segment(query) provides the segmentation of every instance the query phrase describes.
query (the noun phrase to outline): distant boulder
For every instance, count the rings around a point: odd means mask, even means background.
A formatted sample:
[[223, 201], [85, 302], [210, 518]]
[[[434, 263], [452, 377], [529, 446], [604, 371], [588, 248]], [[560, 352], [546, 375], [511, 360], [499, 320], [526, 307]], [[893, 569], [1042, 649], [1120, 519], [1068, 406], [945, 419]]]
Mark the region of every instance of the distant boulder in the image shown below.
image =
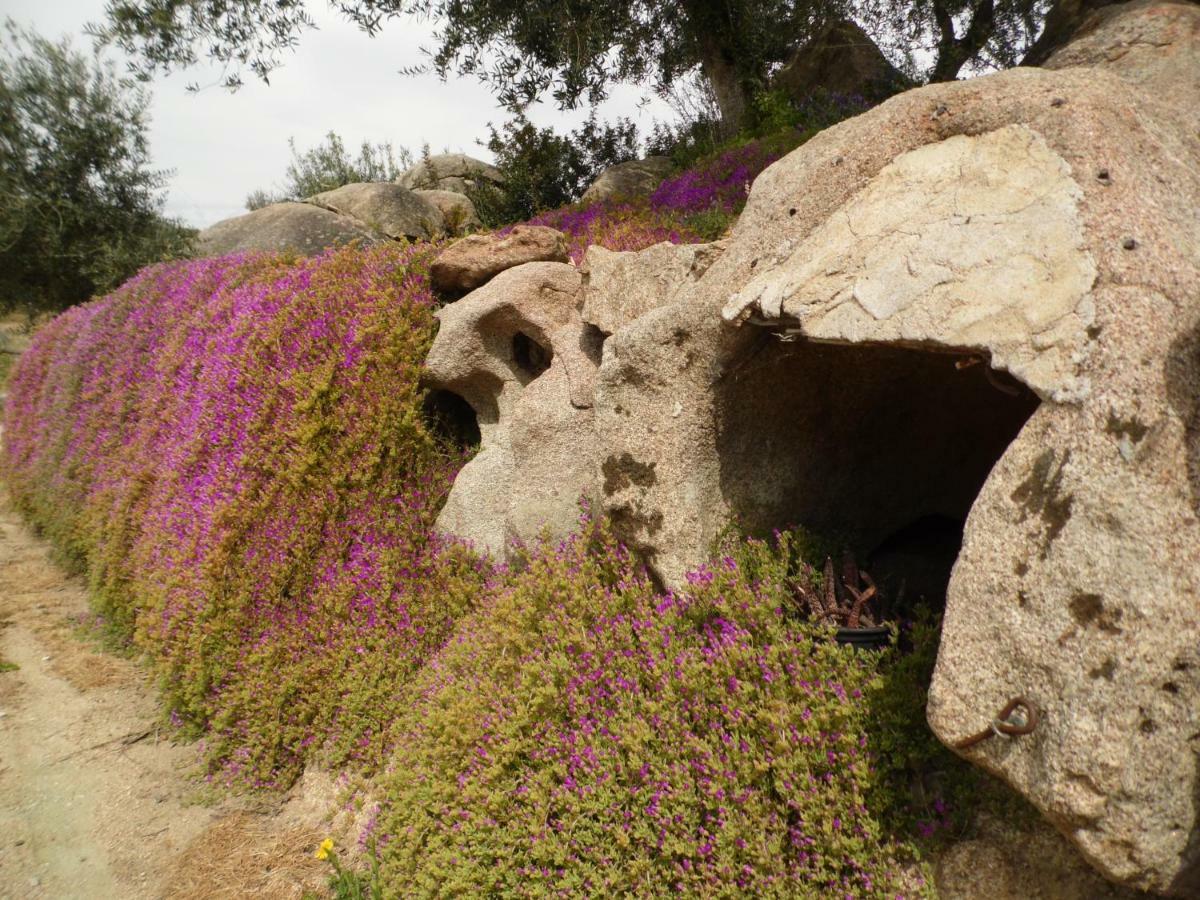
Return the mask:
[[595, 202], [613, 197], [637, 197], [650, 195], [672, 171], [673, 165], [669, 157], [661, 156], [652, 156], [645, 159], [627, 161], [607, 168], [584, 193], [581, 200], [586, 203]]
[[475, 205], [467, 195], [453, 191], [432, 189], [417, 189], [414, 193], [431, 203], [439, 209], [444, 219], [447, 233], [454, 236], [464, 235], [482, 227]]
[[802, 101], [816, 94], [831, 94], [845, 96], [860, 96], [870, 101], [876, 101], [913, 86], [912, 82], [888, 61], [868, 34], [853, 21], [841, 20], [827, 23], [813, 39], [796, 50], [792, 57], [774, 77], [771, 87], [784, 91], [797, 100]]
[[569, 258], [565, 236], [555, 229], [543, 226], [517, 225], [507, 233], [471, 235], [456, 242], [446, 249], [432, 265], [430, 275], [433, 286], [439, 293], [455, 296], [460, 296], [481, 286], [503, 271], [529, 262], [567, 262]]
[[197, 239], [199, 255], [212, 256], [241, 251], [291, 251], [304, 255], [313, 255], [333, 246], [359, 242], [366, 245], [380, 243], [380, 237], [357, 220], [307, 203], [285, 202], [270, 205], [217, 223], [201, 231]]
[[391, 239], [432, 240], [446, 232], [443, 214], [439, 207], [428, 198], [394, 183], [352, 183], [308, 198], [307, 202], [353, 219]]
[[465, 193], [469, 189], [488, 184], [498, 187], [504, 183], [504, 176], [495, 166], [463, 154], [441, 154], [425, 158], [399, 176], [397, 183], [403, 187], [411, 189], [434, 189]]

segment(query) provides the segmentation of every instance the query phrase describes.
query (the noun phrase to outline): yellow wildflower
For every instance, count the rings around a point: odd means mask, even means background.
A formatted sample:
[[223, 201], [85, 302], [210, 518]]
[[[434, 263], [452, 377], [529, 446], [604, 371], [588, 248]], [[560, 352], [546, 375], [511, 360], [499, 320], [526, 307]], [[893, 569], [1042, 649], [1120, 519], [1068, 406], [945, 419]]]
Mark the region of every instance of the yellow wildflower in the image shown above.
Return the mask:
[[332, 850], [334, 845], [331, 838], [327, 838], [322, 841], [314, 855], [316, 859], [323, 860], [328, 859], [329, 854]]

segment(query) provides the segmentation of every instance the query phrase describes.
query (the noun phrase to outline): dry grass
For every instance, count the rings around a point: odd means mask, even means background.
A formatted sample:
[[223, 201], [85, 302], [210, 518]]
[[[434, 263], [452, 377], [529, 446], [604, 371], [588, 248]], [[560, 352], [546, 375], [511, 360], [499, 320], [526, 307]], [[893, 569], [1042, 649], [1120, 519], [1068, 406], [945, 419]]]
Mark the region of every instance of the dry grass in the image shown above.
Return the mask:
[[15, 543], [3, 569], [4, 590], [0, 594], [0, 616], [23, 613], [27, 624], [37, 635], [49, 652], [52, 667], [58, 675], [82, 692], [127, 682], [133, 685], [141, 680], [136, 668], [127, 662], [96, 652], [81, 644], [74, 633], [74, 611], [85, 604], [86, 590], [81, 580], [67, 577], [52, 563], [47, 548], [40, 543], [18, 543], [17, 533], [22, 530], [18, 525], [10, 524], [2, 527]]
[[220, 819], [193, 841], [180, 857], [167, 880], [169, 900], [261, 900], [297, 900], [304, 896], [330, 897], [326, 884], [331, 871], [326, 864], [315, 859], [312, 854], [324, 835], [315, 829], [296, 827], [280, 830], [269, 821], [248, 813], [238, 812]]

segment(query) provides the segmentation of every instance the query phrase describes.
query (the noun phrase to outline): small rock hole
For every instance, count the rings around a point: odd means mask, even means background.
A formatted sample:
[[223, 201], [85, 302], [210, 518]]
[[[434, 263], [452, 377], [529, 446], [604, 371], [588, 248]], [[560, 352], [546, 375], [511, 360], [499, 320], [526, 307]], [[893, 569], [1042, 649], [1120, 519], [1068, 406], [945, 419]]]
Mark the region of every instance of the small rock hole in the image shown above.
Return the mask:
[[1106, 660], [1099, 666], [1094, 668], [1089, 671], [1089, 677], [1095, 679], [1102, 678], [1108, 681], [1112, 681], [1116, 668], [1116, 663], [1111, 658]]
[[546, 371], [550, 366], [552, 358], [552, 351], [548, 348], [544, 347], [531, 337], [523, 332], [518, 331], [512, 338], [512, 357], [514, 362], [530, 380], [536, 378]]
[[1112, 179], [1109, 170], [1106, 168], [1102, 168], [1096, 173], [1097, 180], [1106, 185], [1111, 184]]
[[797, 213], [797, 208], [792, 208], [788, 209], [788, 213], [789, 217], [794, 217]]
[[437, 437], [461, 449], [467, 449], [478, 446], [481, 441], [481, 434], [477, 415], [469, 403], [461, 396], [448, 390], [436, 390], [430, 392], [426, 397], [423, 404], [423, 412], [427, 426]]
[[599, 366], [602, 360], [603, 345], [608, 336], [603, 330], [593, 324], [585, 324], [580, 336], [580, 349], [593, 364]]

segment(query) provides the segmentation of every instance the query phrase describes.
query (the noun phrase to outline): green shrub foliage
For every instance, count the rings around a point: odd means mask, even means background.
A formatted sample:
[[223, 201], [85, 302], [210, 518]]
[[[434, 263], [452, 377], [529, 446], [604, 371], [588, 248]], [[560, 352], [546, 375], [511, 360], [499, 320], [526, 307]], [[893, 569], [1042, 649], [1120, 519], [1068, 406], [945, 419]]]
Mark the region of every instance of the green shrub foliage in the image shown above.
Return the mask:
[[576, 201], [603, 170], [614, 164], [636, 158], [638, 149], [636, 127], [631, 120], [620, 119], [610, 124], [597, 122], [594, 113], [581, 127], [566, 135], [559, 135], [549, 128], [538, 128], [521, 114], [508, 121], [498, 130], [489, 123], [490, 136], [485, 145], [494, 155], [496, 165], [506, 179], [502, 188], [484, 184], [470, 193], [485, 226], [494, 227], [513, 223]]
[[335, 132], [329, 131], [321, 144], [302, 152], [298, 151], [293, 137], [288, 140], [291, 157], [282, 187], [269, 191], [261, 189], [253, 191], [246, 199], [247, 210], [255, 210], [273, 203], [301, 200], [351, 183], [395, 181], [406, 167], [413, 163], [412, 155], [404, 146], [396, 150], [390, 142], [373, 143], [363, 140], [357, 157], [351, 157], [342, 140]]
[[193, 231], [161, 215], [166, 173], [150, 169], [146, 137], [148, 96], [131, 81], [117, 76], [112, 66], [74, 51], [67, 41], [53, 42], [7, 23], [0, 45], [0, 312], [20, 307], [30, 312], [57, 311], [115, 287], [144, 265], [187, 253]]
[[923, 797], [909, 791], [919, 772], [956, 765], [924, 729], [922, 711], [936, 633], [926, 623], [905, 628], [917, 653], [848, 651], [792, 612], [790, 535], [774, 540], [731, 540], [715, 562], [691, 573], [685, 590], [660, 594], [602, 523], [585, 520], [580, 534], [556, 547], [539, 547], [459, 623], [447, 645], [416, 675], [411, 702], [399, 710], [392, 768], [384, 783], [385, 809], [376, 826], [385, 881], [419, 895], [532, 896], [688, 895], [910, 897], [932, 893], [918, 860], [922, 842], [951, 827], [963, 780]]

